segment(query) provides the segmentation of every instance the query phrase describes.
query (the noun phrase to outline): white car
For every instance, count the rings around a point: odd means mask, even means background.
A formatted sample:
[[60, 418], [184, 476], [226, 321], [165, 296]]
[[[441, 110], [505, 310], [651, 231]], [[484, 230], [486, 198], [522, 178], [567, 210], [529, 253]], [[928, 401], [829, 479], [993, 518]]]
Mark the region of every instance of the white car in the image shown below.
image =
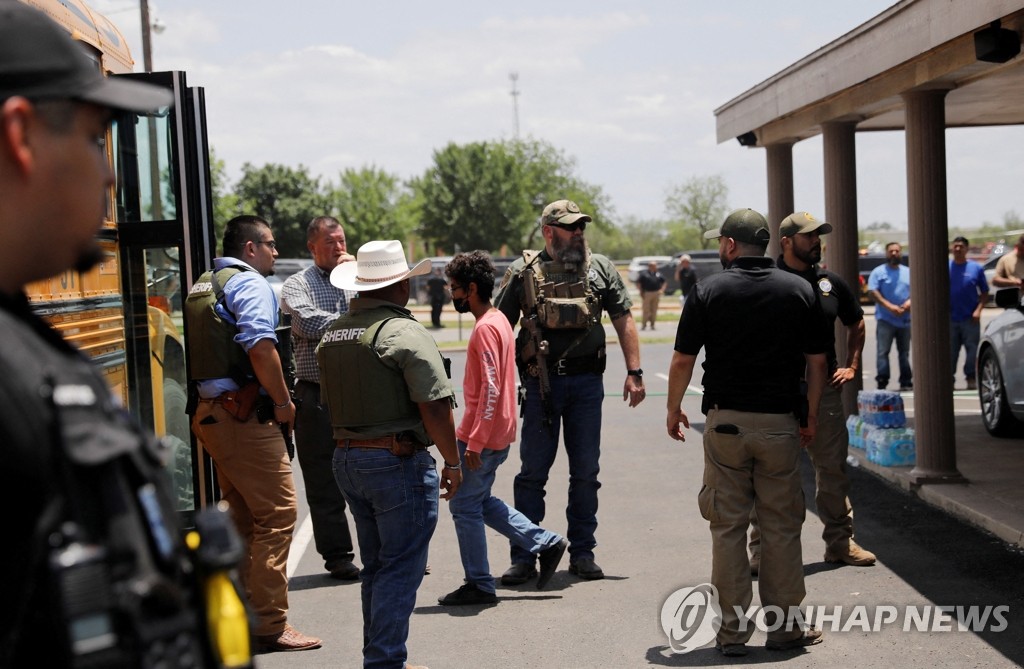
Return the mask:
[[[651, 262], [657, 263], [659, 269], [664, 274], [666, 268], [671, 267], [674, 272], [674, 265], [672, 257], [668, 256], [637, 256], [632, 259], [628, 267], [627, 274], [628, 281], [635, 283], [638, 279], [640, 272], [646, 269]], [[666, 279], [670, 278], [666, 275]]]
[[979, 398], [984, 426], [992, 436], [1005, 437], [1024, 435], [1024, 367], [1021, 363], [1024, 358], [1024, 305], [1018, 288], [1003, 288], [996, 292], [996, 305], [1006, 310], [987, 325], [979, 345], [977, 361]]

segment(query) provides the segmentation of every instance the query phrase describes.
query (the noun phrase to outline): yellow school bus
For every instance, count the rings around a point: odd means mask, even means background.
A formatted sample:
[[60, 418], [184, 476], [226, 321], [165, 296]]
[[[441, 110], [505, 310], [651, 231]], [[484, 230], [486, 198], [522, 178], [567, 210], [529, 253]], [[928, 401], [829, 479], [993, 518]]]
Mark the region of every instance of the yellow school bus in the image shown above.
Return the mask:
[[133, 62], [122, 33], [115, 26], [81, 0], [20, 0], [43, 11], [68, 30], [105, 75], [137, 78], [172, 90], [176, 99], [173, 107], [153, 115], [119, 114], [107, 134], [107, 155], [117, 180], [107, 194], [106, 216], [97, 237], [106, 259], [86, 274], [69, 271], [27, 287], [34, 309], [101, 367], [108, 382], [127, 409], [164, 439], [167, 449], [167, 467], [175, 488], [179, 510], [189, 515], [213, 495], [209, 464], [197, 453], [185, 411], [186, 400], [185, 339], [182, 322], [182, 293], [211, 261], [214, 251], [204, 96], [201, 88], [188, 88], [183, 72], [132, 74]]

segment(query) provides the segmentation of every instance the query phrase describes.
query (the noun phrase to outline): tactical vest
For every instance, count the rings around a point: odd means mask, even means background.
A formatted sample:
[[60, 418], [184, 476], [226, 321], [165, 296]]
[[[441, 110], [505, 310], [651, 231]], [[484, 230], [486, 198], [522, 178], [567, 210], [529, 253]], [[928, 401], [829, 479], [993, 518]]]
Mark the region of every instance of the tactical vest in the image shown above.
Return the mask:
[[208, 271], [201, 275], [189, 292], [184, 305], [185, 316], [190, 330], [189, 337], [193, 344], [189, 346], [189, 374], [191, 379], [198, 380], [221, 378], [231, 378], [240, 381], [253, 375], [251, 362], [244, 349], [233, 340], [238, 331], [237, 327], [224, 319], [214, 309], [218, 303], [223, 304], [224, 287], [229, 279], [243, 271], [253, 271], [239, 266], [229, 266], [216, 271]]
[[157, 442], [116, 406], [108, 387], [90, 363], [46, 331], [0, 310], [0, 327], [6, 334], [4, 351], [0, 351], [0, 375], [7, 380], [0, 388], [0, 403], [20, 418], [8, 427], [14, 441], [40, 450], [50, 458], [52, 479], [29, 546], [25, 546], [30, 573], [19, 575], [24, 585], [4, 606], [14, 611], [15, 629], [0, 629], [0, 666], [26, 666], [45, 657], [56, 666], [101, 668], [137, 666], [190, 667], [215, 666], [203, 617], [196, 567], [182, 541], [181, 531], [161, 463]]
[[[547, 276], [567, 273], [563, 264], [556, 261], [543, 262], [539, 257], [540, 251], [524, 250], [522, 255], [527, 264], [523, 271], [532, 274], [533, 287], [524, 286], [522, 310], [525, 315], [537, 314], [539, 326], [548, 329], [587, 329], [600, 322], [601, 306], [598, 298], [593, 291], [589, 279], [589, 253], [581, 271], [575, 272], [581, 280], [570, 283], [559, 283], [549, 280]], [[530, 304], [530, 292], [535, 298], [535, 304]], [[525, 276], [524, 281], [530, 281], [530, 276]]]
[[400, 370], [384, 363], [375, 348], [378, 339], [389, 321], [400, 319], [414, 320], [411, 316], [383, 307], [348, 313], [337, 321], [325, 332], [317, 349], [317, 356], [321, 371], [321, 390], [328, 403], [331, 425], [351, 429], [363, 429], [409, 419], [421, 420], [421, 415], [417, 405], [409, 397], [408, 387]]

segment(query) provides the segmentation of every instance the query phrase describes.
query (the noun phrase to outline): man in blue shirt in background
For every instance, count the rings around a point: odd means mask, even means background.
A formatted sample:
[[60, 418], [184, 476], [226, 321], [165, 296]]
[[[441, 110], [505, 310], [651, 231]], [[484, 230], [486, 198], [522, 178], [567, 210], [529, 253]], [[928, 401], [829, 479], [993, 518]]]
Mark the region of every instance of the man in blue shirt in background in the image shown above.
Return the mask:
[[912, 372], [910, 364], [911, 320], [910, 277], [909, 268], [901, 264], [902, 246], [897, 242], [890, 242], [886, 247], [887, 262], [875, 268], [869, 276], [868, 289], [876, 305], [875, 315], [877, 323], [876, 374], [877, 388], [882, 391], [887, 387], [890, 376], [889, 354], [894, 340], [897, 346], [900, 390], [912, 390]]
[[980, 335], [980, 316], [988, 298], [989, 290], [983, 267], [979, 263], [967, 259], [969, 243], [965, 237], [959, 236], [952, 241], [952, 258], [949, 262], [950, 282], [950, 332], [952, 373], [955, 377], [957, 363], [961, 346], [965, 349], [965, 361], [963, 370], [966, 378], [968, 391], [977, 389], [976, 374], [976, 356]]

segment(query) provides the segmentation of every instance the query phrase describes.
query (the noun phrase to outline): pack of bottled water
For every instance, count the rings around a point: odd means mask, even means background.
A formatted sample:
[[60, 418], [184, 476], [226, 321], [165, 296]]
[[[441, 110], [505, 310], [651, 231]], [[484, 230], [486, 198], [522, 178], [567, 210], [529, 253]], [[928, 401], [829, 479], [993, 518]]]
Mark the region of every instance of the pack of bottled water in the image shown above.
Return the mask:
[[885, 466], [909, 466], [915, 463], [916, 454], [914, 432], [913, 428], [903, 427], [895, 428], [880, 428], [871, 430], [865, 441], [868, 461]]
[[879, 390], [863, 390], [857, 393], [858, 410], [861, 417], [865, 422], [875, 427], [886, 428], [900, 428], [906, 426], [906, 417], [904, 405], [902, 398], [898, 392]]
[[859, 415], [850, 415], [846, 421], [848, 436], [849, 446], [862, 450], [866, 449], [866, 440], [868, 435], [876, 428], [872, 425], [868, 423]]

